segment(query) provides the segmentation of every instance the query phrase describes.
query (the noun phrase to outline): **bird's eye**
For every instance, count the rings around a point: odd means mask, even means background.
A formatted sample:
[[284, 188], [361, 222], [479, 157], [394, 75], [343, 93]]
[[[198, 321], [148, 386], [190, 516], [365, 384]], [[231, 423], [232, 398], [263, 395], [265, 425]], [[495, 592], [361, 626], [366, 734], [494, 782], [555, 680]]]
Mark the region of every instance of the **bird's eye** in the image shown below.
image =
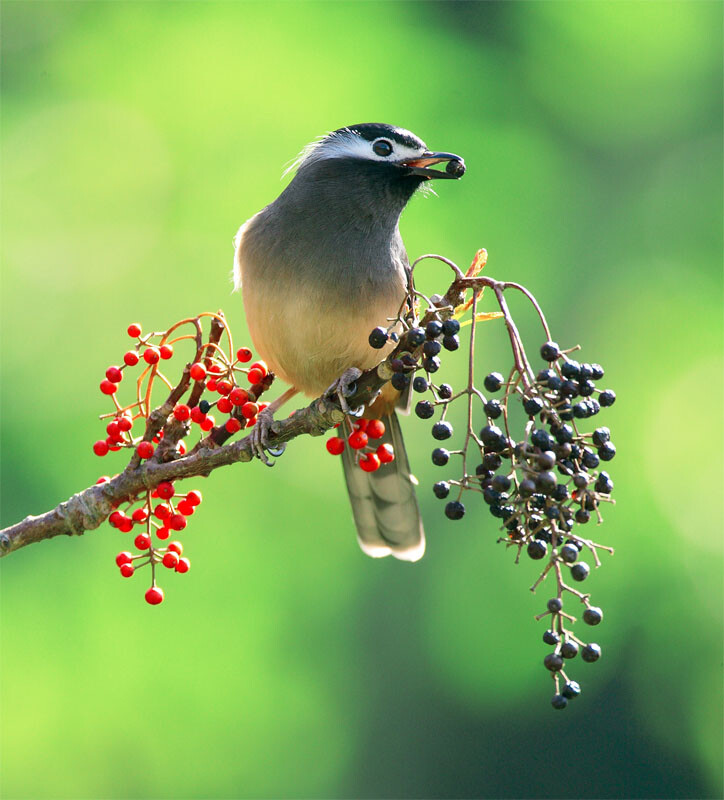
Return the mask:
[[392, 144], [388, 140], [382, 139], [378, 139], [373, 143], [372, 148], [375, 154], [382, 157], [386, 157], [390, 155], [393, 149]]

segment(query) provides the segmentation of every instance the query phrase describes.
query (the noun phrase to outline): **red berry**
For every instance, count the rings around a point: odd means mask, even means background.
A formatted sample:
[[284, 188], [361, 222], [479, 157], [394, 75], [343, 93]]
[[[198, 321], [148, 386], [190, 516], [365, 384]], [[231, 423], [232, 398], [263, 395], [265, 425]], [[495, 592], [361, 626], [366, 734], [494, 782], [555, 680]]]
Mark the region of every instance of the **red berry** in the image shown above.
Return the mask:
[[158, 362], [160, 358], [160, 353], [158, 347], [152, 346], [146, 349], [143, 354], [144, 360], [149, 364], [154, 364]]
[[160, 503], [154, 507], [154, 516], [158, 519], [163, 520], [168, 518], [171, 514], [171, 510], [169, 505], [165, 503]]
[[143, 459], [147, 459], [152, 457], [154, 453], [154, 448], [151, 442], [146, 441], [142, 441], [137, 446], [136, 450], [139, 456]]
[[147, 533], [141, 533], [136, 536], [134, 542], [135, 547], [140, 550], [147, 550], [151, 545], [151, 540]]
[[221, 397], [217, 403], [217, 410], [222, 413], [227, 414], [231, 412], [233, 405], [231, 401], [226, 397]]
[[246, 363], [251, 360], [252, 356], [252, 351], [248, 348], [243, 347], [238, 349], [236, 354], [237, 360], [243, 363]]
[[108, 519], [109, 523], [114, 527], [118, 527], [122, 519], [125, 518], [125, 513], [116, 510], [111, 513]]
[[152, 586], [154, 587], [149, 588], [145, 594], [145, 598], [147, 602], [152, 605], [156, 605], [161, 603], [164, 599], [164, 595], [163, 590], [158, 587]]
[[213, 378], [208, 381], [206, 385], [207, 389], [211, 392], [215, 392], [217, 389], [217, 381]]
[[194, 406], [190, 412], [190, 416], [193, 422], [200, 424], [205, 419], [206, 415], [200, 410], [198, 406]]
[[170, 517], [167, 523], [170, 528], [176, 531], [182, 530], [186, 527], [187, 523], [185, 517], [181, 514], [175, 514]]
[[127, 331], [128, 335], [133, 338], [140, 336], [142, 329], [140, 324], [136, 323], [132, 323], [132, 324], [128, 326]]
[[247, 419], [250, 419], [254, 417], [258, 414], [258, 405], [253, 402], [247, 402], [242, 405], [240, 410], [242, 415]]
[[95, 485], [99, 485], [104, 484], [110, 481], [110, 476], [103, 476], [99, 477], [95, 484]]
[[373, 472], [380, 468], [380, 458], [374, 453], [368, 453], [358, 462], [361, 469], [367, 472]]
[[250, 369], [247, 375], [249, 382], [254, 385], [260, 383], [264, 377], [264, 373], [260, 370], [256, 369]]
[[121, 532], [126, 533], [130, 532], [132, 529], [134, 524], [132, 519], [124, 515], [123, 519], [118, 523], [118, 528]]
[[172, 345], [166, 344], [162, 344], [159, 349], [160, 357], [165, 360], [170, 359], [173, 355], [174, 350]]
[[235, 418], [231, 418], [226, 421], [225, 426], [228, 433], [233, 435], [234, 434], [241, 430], [242, 426], [241, 422]]
[[370, 420], [365, 430], [369, 438], [374, 439], [379, 439], [385, 434], [385, 426], [381, 419]]
[[191, 505], [196, 506], [200, 505], [202, 501], [202, 493], [196, 490], [192, 490], [187, 493], [186, 499]]
[[232, 390], [229, 395], [229, 399], [233, 404], [237, 406], [241, 406], [248, 401], [249, 397], [248, 393], [245, 389], [237, 387]]
[[148, 512], [146, 508], [142, 507], [134, 510], [132, 514], [132, 519], [136, 522], [141, 523], [146, 521], [148, 517]]
[[138, 354], [134, 351], [129, 351], [124, 354], [123, 361], [128, 366], [135, 366], [139, 362], [139, 358]]
[[180, 558], [178, 563], [175, 568], [176, 572], [181, 573], [185, 573], [189, 571], [190, 567], [190, 562], [188, 558]]
[[171, 498], [175, 495], [175, 491], [174, 487], [172, 483], [168, 481], [163, 481], [157, 486], [157, 490], [158, 496], [162, 499], [167, 500]]
[[254, 369], [258, 370], [262, 373], [262, 377], [265, 377], [268, 373], [268, 368], [266, 363], [262, 360], [258, 360], [251, 365], [250, 369]]
[[351, 448], [358, 450], [364, 448], [368, 443], [368, 438], [366, 433], [362, 431], [354, 431], [348, 438], [348, 442]]
[[232, 391], [233, 385], [230, 381], [226, 380], [222, 380], [217, 383], [216, 391], [223, 395], [227, 395]]
[[368, 424], [371, 421], [365, 418], [361, 418], [355, 421], [356, 430], [366, 431]]
[[109, 450], [109, 444], [104, 440], [97, 440], [93, 445], [93, 452], [98, 456], [103, 456], [107, 454]]
[[389, 463], [393, 461], [395, 457], [394, 452], [393, 446], [390, 444], [381, 444], [377, 449], [376, 453], [382, 463]]
[[117, 390], [118, 386], [114, 383], [107, 379], [104, 379], [100, 384], [100, 388], [101, 392], [107, 395], [113, 395]]
[[162, 559], [162, 563], [165, 567], [170, 568], [175, 568], [179, 561], [179, 557], [177, 553], [171, 551], [164, 554]]
[[182, 404], [178, 404], [174, 407], [173, 414], [176, 420], [180, 421], [184, 421], [189, 419], [191, 411], [188, 405]]
[[125, 415], [117, 418], [120, 430], [124, 432], [130, 431], [133, 425], [133, 421], [129, 416], [125, 416]]
[[115, 560], [116, 564], [120, 567], [124, 564], [132, 562], [132, 554], [127, 551], [123, 551], [118, 553]]
[[131, 577], [134, 573], [135, 570], [133, 565], [129, 563], [126, 563], [120, 566], [120, 574], [124, 577]]
[[215, 420], [213, 416], [207, 415], [203, 421], [200, 424], [201, 429], [208, 432], [213, 428], [215, 424]]
[[107, 369], [105, 374], [107, 379], [114, 383], [120, 383], [123, 377], [123, 374], [120, 368], [116, 366], [112, 366]]
[[118, 437], [121, 432], [120, 425], [118, 419], [115, 419], [107, 424], [106, 430], [107, 434], [111, 437]]
[[178, 442], [177, 446], [178, 454], [183, 455], [187, 452], [185, 442], [182, 440]]
[[182, 500], [176, 505], [176, 510], [181, 514], [185, 516], [189, 516], [193, 514], [196, 508], [186, 500]]
[[257, 421], [257, 417], [253, 417], [247, 421], [246, 428], [250, 428], [254, 426], [255, 425]]
[[160, 540], [164, 540], [169, 538], [170, 534], [170, 529], [164, 526], [156, 530], [156, 535]]
[[190, 369], [190, 376], [195, 380], [199, 381], [203, 380], [206, 376], [206, 369], [203, 364], [198, 362], [194, 363]]
[[182, 555], [183, 551], [183, 546], [180, 542], [176, 541], [171, 541], [168, 546], [168, 550], [175, 552], [180, 556]]
[[224, 370], [221, 364], [217, 362], [213, 361], [210, 365], [208, 369], [209, 373], [217, 375], [221, 374]]
[[326, 448], [329, 453], [333, 455], [339, 455], [344, 451], [345, 443], [343, 439], [339, 437], [333, 436], [327, 440], [326, 444]]

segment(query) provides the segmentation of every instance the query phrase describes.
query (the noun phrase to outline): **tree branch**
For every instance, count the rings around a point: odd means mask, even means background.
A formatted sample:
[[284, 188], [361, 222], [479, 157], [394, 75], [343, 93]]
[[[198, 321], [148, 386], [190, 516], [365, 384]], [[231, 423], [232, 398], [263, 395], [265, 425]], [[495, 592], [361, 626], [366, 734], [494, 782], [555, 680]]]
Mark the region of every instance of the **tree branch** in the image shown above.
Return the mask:
[[[160, 445], [156, 458], [144, 462], [134, 453], [124, 471], [105, 483], [92, 486], [74, 495], [50, 511], [38, 516], [29, 516], [20, 522], [0, 531], [0, 558], [27, 545], [60, 535], [81, 535], [86, 531], [98, 528], [119, 504], [133, 500], [142, 492], [154, 489], [161, 482], [209, 475], [215, 469], [235, 463], [252, 461], [254, 455], [250, 435], [229, 445], [224, 443], [229, 436], [222, 427], [217, 428], [188, 454], [174, 457], [169, 446], [180, 438], [179, 424], [170, 415], [174, 405], [189, 385], [188, 366], [178, 386], [174, 388], [166, 401], [149, 415], [144, 440], [150, 440], [162, 429], [166, 430], [170, 440]], [[343, 420], [345, 415], [334, 398], [322, 396], [288, 418], [274, 423], [270, 440], [273, 447], [289, 442], [301, 435], [319, 436]], [[488, 286], [494, 289], [499, 301], [507, 284], [482, 276], [467, 277], [450, 261], [436, 256], [455, 271], [455, 279], [444, 296], [434, 295], [430, 307], [418, 323], [424, 326], [430, 319], [449, 319], [462, 303], [466, 292]], [[418, 356], [421, 348], [410, 346], [404, 333], [397, 346], [378, 366], [363, 373], [348, 404], [352, 408], [369, 405], [384, 384], [390, 380], [394, 372], [391, 362], [406, 353]], [[198, 403], [203, 387], [196, 381], [188, 404], [194, 405]], [[222, 328], [216, 324], [212, 329], [212, 340], [218, 341]], [[202, 356], [199, 337], [197, 356]]]

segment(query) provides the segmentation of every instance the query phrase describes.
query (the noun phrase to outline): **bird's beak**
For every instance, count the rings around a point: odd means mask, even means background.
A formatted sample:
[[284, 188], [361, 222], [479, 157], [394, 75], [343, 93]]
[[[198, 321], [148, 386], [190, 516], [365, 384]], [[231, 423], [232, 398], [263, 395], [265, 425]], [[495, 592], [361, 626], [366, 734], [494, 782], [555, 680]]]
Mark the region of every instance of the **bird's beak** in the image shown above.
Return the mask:
[[[427, 151], [418, 157], [401, 162], [401, 164], [409, 168], [411, 173], [429, 178], [459, 179], [465, 172], [466, 168], [463, 159], [459, 156], [451, 153]], [[430, 169], [430, 166], [443, 162], [447, 162], [445, 171]]]

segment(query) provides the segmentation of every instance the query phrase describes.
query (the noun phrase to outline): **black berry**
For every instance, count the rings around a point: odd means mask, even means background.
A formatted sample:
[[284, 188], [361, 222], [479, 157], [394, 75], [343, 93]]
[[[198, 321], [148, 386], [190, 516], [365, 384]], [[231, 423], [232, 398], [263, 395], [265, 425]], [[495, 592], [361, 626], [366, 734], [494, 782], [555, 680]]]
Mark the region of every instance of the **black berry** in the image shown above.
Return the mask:
[[603, 613], [601, 609], [597, 607], [589, 607], [584, 611], [583, 615], [583, 619], [586, 624], [594, 626], [599, 624], [602, 620], [603, 616]]
[[427, 419], [431, 418], [434, 414], [434, 409], [433, 404], [426, 400], [422, 400], [417, 403], [415, 408], [415, 412], [418, 417], [422, 419]]
[[599, 396], [598, 400], [601, 406], [605, 407], [609, 407], [613, 405], [616, 399], [616, 393], [612, 390], [604, 390]]
[[438, 499], [445, 499], [449, 495], [450, 491], [450, 484], [444, 481], [440, 481], [433, 485], [433, 491], [435, 495]]
[[571, 568], [571, 575], [574, 580], [578, 582], [584, 581], [588, 576], [590, 572], [590, 568], [586, 562], [581, 562], [574, 564]]
[[447, 464], [449, 460], [450, 455], [449, 451], [443, 448], [436, 448], [432, 453], [432, 460], [435, 465], [439, 466], [443, 466]]
[[453, 433], [453, 427], [448, 421], [440, 421], [435, 423], [432, 429], [432, 436], [437, 440], [445, 440], [451, 437]]
[[546, 655], [544, 659], [544, 664], [547, 669], [553, 672], [560, 671], [563, 667], [563, 658], [559, 654], [555, 653], [551, 653]]
[[552, 707], [557, 710], [561, 710], [567, 707], [568, 699], [562, 694], [557, 694], [552, 697], [551, 703]]
[[460, 324], [458, 320], [454, 319], [449, 319], [442, 323], [442, 333], [446, 336], [453, 336], [457, 334], [460, 330]]
[[581, 651], [582, 660], [588, 663], [592, 663], [598, 660], [601, 655], [601, 649], [599, 645], [594, 643], [591, 643], [584, 646]]
[[465, 507], [460, 501], [450, 501], [445, 507], [445, 513], [448, 518], [452, 520], [459, 520], [465, 515]]
[[540, 351], [541, 356], [545, 361], [552, 362], [559, 358], [561, 354], [560, 349], [557, 343], [552, 341], [548, 341], [541, 346]]
[[386, 330], [381, 327], [375, 327], [369, 335], [369, 344], [376, 349], [380, 349], [385, 346], [388, 340], [388, 335]]
[[498, 391], [502, 386], [504, 382], [504, 377], [499, 373], [495, 372], [487, 375], [484, 380], [484, 384], [485, 388], [489, 391], [494, 392]]
[[421, 393], [427, 391], [429, 385], [427, 379], [423, 376], [416, 376], [413, 381], [413, 388], [415, 392]]

